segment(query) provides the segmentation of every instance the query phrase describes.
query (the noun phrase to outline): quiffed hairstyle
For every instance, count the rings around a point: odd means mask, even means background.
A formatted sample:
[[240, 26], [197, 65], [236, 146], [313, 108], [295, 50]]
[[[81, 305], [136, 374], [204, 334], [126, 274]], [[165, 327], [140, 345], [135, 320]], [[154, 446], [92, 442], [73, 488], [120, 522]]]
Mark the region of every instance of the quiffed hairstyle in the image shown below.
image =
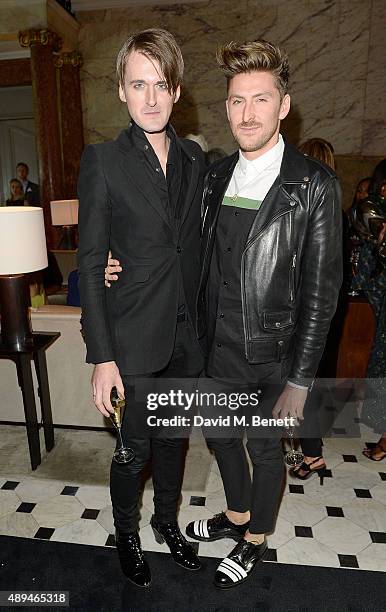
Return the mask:
[[217, 62], [220, 69], [226, 77], [228, 86], [232, 78], [238, 74], [254, 72], [254, 71], [269, 72], [275, 77], [277, 87], [280, 93], [281, 99], [288, 92], [289, 70], [289, 63], [287, 54], [277, 46], [263, 40], [256, 40], [256, 41], [241, 43], [231, 42], [220, 47], [217, 51]]
[[127, 39], [118, 53], [116, 66], [118, 81], [120, 85], [124, 84], [126, 62], [130, 53], [136, 51], [159, 63], [163, 77], [165, 78], [169, 93], [175, 93], [183, 78], [184, 64], [181, 51], [173, 35], [168, 31], [161, 29], [152, 28], [134, 34]]

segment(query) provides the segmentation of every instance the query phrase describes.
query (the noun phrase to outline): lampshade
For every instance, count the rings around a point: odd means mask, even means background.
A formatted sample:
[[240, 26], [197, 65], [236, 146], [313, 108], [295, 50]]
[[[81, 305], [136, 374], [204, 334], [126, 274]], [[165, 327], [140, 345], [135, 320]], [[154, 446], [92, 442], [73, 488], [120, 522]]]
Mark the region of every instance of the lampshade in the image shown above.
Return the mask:
[[78, 210], [79, 202], [76, 198], [72, 200], [58, 200], [50, 202], [51, 210], [52, 225], [59, 226], [63, 226], [78, 225]]
[[43, 269], [48, 266], [43, 213], [43, 209], [39, 207], [15, 206], [10, 206], [6, 207], [0, 207], [0, 275], [7, 275], [25, 273], [31, 272]]

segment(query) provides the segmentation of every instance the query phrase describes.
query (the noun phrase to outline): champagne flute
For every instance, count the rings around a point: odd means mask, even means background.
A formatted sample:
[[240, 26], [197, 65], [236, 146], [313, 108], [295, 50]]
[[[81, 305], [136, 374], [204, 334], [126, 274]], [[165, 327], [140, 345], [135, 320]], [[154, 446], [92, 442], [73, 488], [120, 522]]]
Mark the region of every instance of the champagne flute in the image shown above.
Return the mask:
[[135, 456], [133, 449], [124, 446], [121, 433], [123, 414], [125, 407], [125, 400], [119, 397], [116, 387], [113, 387], [111, 391], [110, 400], [115, 412], [109, 416], [117, 432], [118, 440], [120, 445], [113, 455], [113, 460], [117, 463], [122, 464], [126, 464], [130, 463], [134, 460]]
[[293, 467], [302, 463], [304, 458], [304, 454], [300, 451], [295, 449], [294, 440], [295, 428], [290, 427], [286, 429], [288, 438], [290, 442], [290, 450], [285, 454], [284, 459], [285, 463], [289, 466]]

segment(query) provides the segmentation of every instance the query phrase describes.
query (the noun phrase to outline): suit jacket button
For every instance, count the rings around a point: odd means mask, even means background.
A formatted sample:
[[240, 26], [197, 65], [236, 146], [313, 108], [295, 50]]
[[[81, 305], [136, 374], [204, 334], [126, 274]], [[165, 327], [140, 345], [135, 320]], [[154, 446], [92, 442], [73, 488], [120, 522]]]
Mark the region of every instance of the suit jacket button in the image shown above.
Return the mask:
[[212, 194], [212, 189], [209, 189], [207, 193], [208, 193], [208, 195]]
[[177, 250], [176, 248], [177, 252], [177, 253], [181, 253], [182, 250], [180, 246], [177, 246]]
[[215, 177], [217, 176], [215, 172], [212, 172], [211, 175], [213, 178], [217, 178]]
[[194, 161], [197, 159], [193, 156], [192, 155], [192, 160]]

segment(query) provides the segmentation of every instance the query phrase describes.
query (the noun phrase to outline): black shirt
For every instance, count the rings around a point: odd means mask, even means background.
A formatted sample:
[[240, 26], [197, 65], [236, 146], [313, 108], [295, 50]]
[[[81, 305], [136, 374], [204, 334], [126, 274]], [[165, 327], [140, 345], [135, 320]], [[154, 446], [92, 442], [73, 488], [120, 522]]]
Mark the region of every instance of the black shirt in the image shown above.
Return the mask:
[[145, 164], [150, 180], [156, 187], [165, 209], [168, 213], [169, 219], [172, 224], [179, 216], [181, 205], [180, 199], [182, 172], [182, 153], [178, 143], [172, 130], [167, 126], [166, 133], [170, 142], [166, 167], [166, 178], [158, 158], [153, 148], [147, 138], [143, 130], [133, 122], [131, 128], [136, 146], [142, 151], [145, 160]]
[[[170, 141], [166, 169], [166, 178], [158, 158], [144, 131], [134, 122], [131, 122], [131, 128], [135, 145], [144, 157], [145, 165], [149, 179], [156, 188], [174, 231], [177, 232], [179, 228], [179, 222], [186, 194], [185, 187], [187, 183], [183, 179], [182, 157], [183, 153], [172, 129], [168, 125], [166, 129], [166, 134]], [[186, 313], [185, 299], [182, 280], [182, 276], [180, 273], [178, 308], [178, 314]]]
[[220, 210], [216, 233], [216, 237], [210, 270], [207, 292], [207, 325], [210, 348], [207, 369], [208, 375], [214, 378], [226, 379], [230, 382], [254, 383], [260, 381], [271, 374], [272, 367], [266, 368], [249, 363], [246, 358], [244, 328], [241, 295], [241, 260], [249, 232], [257, 213], [256, 209], [239, 206], [231, 205], [230, 198], [226, 198]]

